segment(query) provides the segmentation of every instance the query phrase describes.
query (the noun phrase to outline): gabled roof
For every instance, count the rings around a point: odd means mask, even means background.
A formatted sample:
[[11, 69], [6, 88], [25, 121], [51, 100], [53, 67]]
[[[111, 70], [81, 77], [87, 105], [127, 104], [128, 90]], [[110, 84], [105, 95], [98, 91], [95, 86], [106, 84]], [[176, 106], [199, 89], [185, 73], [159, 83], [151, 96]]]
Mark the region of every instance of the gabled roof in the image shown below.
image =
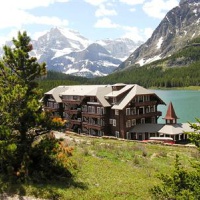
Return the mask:
[[166, 115], [163, 119], [170, 120], [178, 119], [178, 118], [175, 112], [172, 102], [171, 101], [168, 107]]
[[110, 86], [106, 87], [105, 86], [103, 87], [99, 87], [94, 89], [85, 95], [86, 96], [96, 96], [99, 101], [102, 105], [102, 106], [107, 107], [111, 106], [107, 100], [105, 99], [105, 95], [111, 92], [109, 91], [112, 91], [112, 88]]
[[178, 124], [166, 124], [138, 124], [129, 130], [129, 132], [143, 133], [147, 132], [150, 133], [154, 133], [158, 132], [160, 134], [173, 135], [177, 135], [181, 134], [185, 132], [194, 132], [194, 129], [191, 128], [189, 123], [180, 123]]
[[112, 109], [116, 109], [120, 110], [124, 109], [125, 106], [137, 95], [153, 94], [155, 93], [152, 93], [152, 92], [136, 84], [131, 86], [133, 87], [132, 88], [124, 98], [117, 104], [113, 105]]
[[59, 94], [67, 90], [68, 88], [68, 86], [59, 86], [55, 88], [54, 88], [51, 90], [45, 93], [45, 95], [52, 95], [52, 96], [57, 103], [61, 103], [62, 101], [59, 95], [61, 95]]
[[184, 130], [182, 126], [182, 124], [166, 124], [168, 125], [164, 125], [158, 132], [163, 134], [174, 135], [181, 134], [185, 131]]
[[134, 86], [132, 83], [131, 85], [127, 85], [125, 86], [121, 89], [117, 91], [113, 91], [105, 95], [105, 97], [116, 97], [123, 93], [124, 92], [125, 92], [130, 89]]
[[101, 87], [98, 85], [76, 85], [72, 86], [68, 86], [68, 89], [61, 93], [60, 92], [61, 97], [63, 95], [68, 95], [73, 96], [71, 95], [80, 96], [84, 96], [92, 91], [96, 88]]

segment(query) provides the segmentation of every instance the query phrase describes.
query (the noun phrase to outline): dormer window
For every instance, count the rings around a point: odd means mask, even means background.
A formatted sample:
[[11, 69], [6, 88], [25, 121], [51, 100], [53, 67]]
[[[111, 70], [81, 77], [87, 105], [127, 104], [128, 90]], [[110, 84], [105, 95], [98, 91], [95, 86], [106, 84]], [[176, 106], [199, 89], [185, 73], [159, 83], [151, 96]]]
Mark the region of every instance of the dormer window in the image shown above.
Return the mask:
[[113, 97], [113, 103], [116, 103], [117, 101], [116, 97]]

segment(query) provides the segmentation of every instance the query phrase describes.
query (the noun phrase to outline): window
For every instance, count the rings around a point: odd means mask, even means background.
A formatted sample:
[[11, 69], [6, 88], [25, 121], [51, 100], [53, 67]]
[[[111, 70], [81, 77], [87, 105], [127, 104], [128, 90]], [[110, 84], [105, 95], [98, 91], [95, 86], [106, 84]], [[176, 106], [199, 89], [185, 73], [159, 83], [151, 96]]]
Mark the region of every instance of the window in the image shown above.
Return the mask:
[[128, 128], [131, 127], [131, 120], [128, 120], [126, 123], [126, 127]]
[[119, 137], [119, 131], [115, 131], [115, 135], [118, 139]]
[[79, 96], [73, 96], [73, 100], [79, 100]]
[[145, 118], [141, 118], [141, 124], [145, 124]]
[[138, 96], [138, 100], [139, 102], [143, 102], [143, 96]]
[[126, 108], [126, 115], [130, 115], [130, 108]]
[[92, 111], [92, 107], [90, 106], [88, 106], [88, 112], [91, 113]]
[[150, 96], [148, 94], [146, 97], [145, 95], [145, 100], [148, 101], [150, 101]]
[[116, 119], [113, 119], [113, 126], [116, 126]]
[[97, 114], [101, 114], [101, 108], [99, 107], [97, 107]]
[[136, 114], [136, 109], [135, 106], [132, 110], [131, 108], [131, 114], [134, 115]]
[[155, 106], [156, 105], [150, 107], [151, 112], [155, 112]]
[[92, 113], [95, 113], [95, 108], [96, 107], [92, 106]]
[[135, 126], [136, 124], [136, 119], [132, 119], [132, 126]]
[[151, 119], [151, 123], [155, 124], [156, 122], [155, 121], [155, 117], [152, 117]]
[[109, 119], [109, 124], [113, 124], [113, 119]]
[[113, 103], [116, 103], [117, 101], [116, 97], [113, 97]]
[[119, 115], [119, 110], [116, 109], [115, 111], [115, 115]]

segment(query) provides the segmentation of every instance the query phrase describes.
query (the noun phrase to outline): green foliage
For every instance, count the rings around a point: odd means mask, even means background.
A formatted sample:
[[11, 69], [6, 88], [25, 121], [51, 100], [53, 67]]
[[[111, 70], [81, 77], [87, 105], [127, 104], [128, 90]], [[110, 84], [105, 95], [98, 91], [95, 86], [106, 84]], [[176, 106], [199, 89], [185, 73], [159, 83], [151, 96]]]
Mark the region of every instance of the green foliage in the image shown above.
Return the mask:
[[[161, 185], [154, 186], [151, 190], [151, 192], [153, 199], [170, 200], [174, 199], [175, 200], [189, 199], [193, 200], [200, 199], [200, 192], [199, 194], [200, 188], [200, 162], [198, 161], [192, 163], [193, 169], [194, 170], [189, 170], [181, 165], [180, 161], [178, 156], [176, 156], [176, 159], [173, 173], [169, 175], [167, 174], [160, 174], [158, 178], [162, 181]], [[199, 135], [200, 126], [197, 124], [191, 124], [191, 126], [194, 130], [195, 131], [192, 133], [188, 133], [190, 139], [199, 149], [200, 145], [200, 133]], [[200, 121], [198, 118], [197, 120], [198, 124]]]
[[88, 80], [87, 78], [73, 76], [64, 74], [64, 73], [52, 71], [48, 71], [46, 76], [39, 79], [36, 81], [39, 83], [39, 87], [43, 89], [44, 92], [46, 92], [50, 90], [55, 87], [62, 85], [72, 85], [87, 84]]
[[195, 144], [199, 149], [200, 152], [200, 119], [196, 119], [197, 123], [190, 123], [190, 125], [194, 130], [194, 132], [190, 133], [188, 133], [189, 137], [189, 140]]
[[[62, 174], [64, 174], [68, 177], [70, 173], [67, 165], [64, 164], [66, 160], [62, 160], [57, 157], [57, 155], [62, 154], [67, 160], [69, 156], [65, 148], [60, 148], [59, 141], [54, 138], [42, 137], [41, 135], [45, 134], [51, 130], [52, 124], [59, 127], [60, 123], [55, 124], [47, 113], [42, 112], [42, 105], [39, 100], [40, 100], [43, 94], [41, 90], [38, 87], [37, 79], [46, 74], [46, 70], [45, 63], [38, 64], [36, 57], [30, 57], [29, 54], [32, 49], [31, 41], [25, 32], [19, 32], [17, 39], [13, 38], [14, 49], [4, 45], [4, 54], [3, 58], [0, 62], [0, 113], [0, 174], [2, 174], [9, 179], [15, 179], [25, 181], [35, 178], [35, 174], [40, 174], [36, 177], [39, 179], [43, 179], [61, 175], [61, 171], [63, 170]], [[33, 145], [37, 140], [40, 141], [37, 145]], [[50, 177], [50, 172], [52, 173]]]
[[151, 189], [153, 199], [167, 200], [172, 200], [172, 199], [176, 200], [180, 200], [187, 199], [195, 200], [200, 198], [199, 189], [200, 191], [200, 174], [196, 172], [189, 172], [181, 166], [181, 164], [178, 156], [176, 156], [175, 167], [174, 171], [171, 175], [161, 174], [160, 173], [159, 178], [162, 182], [162, 185], [156, 186]]

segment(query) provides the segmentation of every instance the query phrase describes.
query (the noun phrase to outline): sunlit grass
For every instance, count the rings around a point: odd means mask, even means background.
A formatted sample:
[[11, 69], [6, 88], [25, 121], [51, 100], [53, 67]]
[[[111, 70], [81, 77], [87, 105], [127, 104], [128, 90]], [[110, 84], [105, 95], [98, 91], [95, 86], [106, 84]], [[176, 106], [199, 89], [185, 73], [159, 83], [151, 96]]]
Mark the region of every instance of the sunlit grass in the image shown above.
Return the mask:
[[128, 199], [132, 200], [137, 199], [146, 200], [151, 199], [149, 190], [152, 186], [160, 182], [157, 178], [157, 174], [162, 173], [171, 173], [175, 160], [175, 156], [177, 153], [180, 157], [181, 161], [185, 167], [190, 168], [190, 161], [197, 159], [200, 159], [195, 148], [164, 146], [156, 144], [148, 144], [130, 141], [122, 141], [98, 138], [81, 137], [71, 136], [75, 139], [68, 141], [69, 146], [74, 146], [73, 160], [77, 163], [77, 170], [73, 171], [74, 177], [73, 181], [66, 181], [68, 180], [58, 181], [54, 180], [52, 183], [35, 185], [22, 185], [27, 194], [31, 194], [41, 198], [41, 197], [51, 199], [60, 199], [93, 200]]

